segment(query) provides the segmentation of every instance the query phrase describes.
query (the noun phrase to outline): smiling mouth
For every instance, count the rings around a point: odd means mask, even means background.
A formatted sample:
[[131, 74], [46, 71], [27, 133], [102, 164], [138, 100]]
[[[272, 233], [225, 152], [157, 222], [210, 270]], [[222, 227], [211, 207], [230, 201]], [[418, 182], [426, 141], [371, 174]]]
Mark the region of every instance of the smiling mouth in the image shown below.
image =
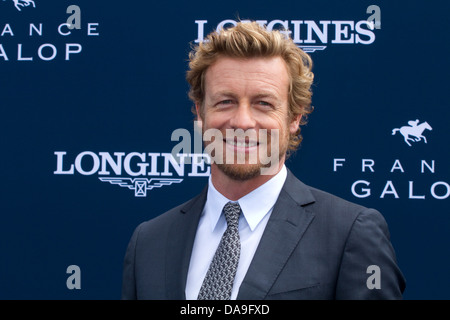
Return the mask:
[[229, 139], [224, 139], [224, 142], [229, 145], [240, 148], [250, 148], [258, 146], [260, 144], [256, 141], [252, 140], [247, 140]]

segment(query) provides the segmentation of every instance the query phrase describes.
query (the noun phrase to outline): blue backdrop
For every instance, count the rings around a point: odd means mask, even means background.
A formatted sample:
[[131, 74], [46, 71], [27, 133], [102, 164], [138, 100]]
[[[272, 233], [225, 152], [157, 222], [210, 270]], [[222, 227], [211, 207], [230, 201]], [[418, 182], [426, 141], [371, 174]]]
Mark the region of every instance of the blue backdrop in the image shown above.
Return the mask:
[[[408, 1], [230, 1], [222, 2], [200, 1], [121, 2], [101, 1], [24, 1], [1, 0], [0, 5], [0, 102], [1, 109], [0, 299], [120, 299], [122, 262], [131, 233], [137, 225], [196, 195], [206, 183], [208, 171], [200, 156], [189, 156], [198, 162], [178, 167], [169, 155], [178, 142], [170, 139], [174, 130], [182, 128], [193, 132], [191, 108], [185, 76], [190, 45], [221, 25], [227, 26], [239, 19], [261, 20], [274, 28], [287, 27], [298, 45], [309, 51], [314, 62], [313, 113], [303, 130], [304, 142], [286, 164], [303, 182], [382, 212], [388, 223], [400, 266], [407, 280], [405, 299], [449, 299], [450, 171], [448, 79], [450, 48], [448, 33], [450, 21], [446, 16], [450, 9], [446, 2]], [[67, 23], [73, 13], [73, 24], [80, 23], [79, 28], [70, 29]], [[76, 11], [66, 11], [69, 5], [77, 5], [80, 10], [78, 20]], [[66, 269], [74, 265], [80, 272]]]

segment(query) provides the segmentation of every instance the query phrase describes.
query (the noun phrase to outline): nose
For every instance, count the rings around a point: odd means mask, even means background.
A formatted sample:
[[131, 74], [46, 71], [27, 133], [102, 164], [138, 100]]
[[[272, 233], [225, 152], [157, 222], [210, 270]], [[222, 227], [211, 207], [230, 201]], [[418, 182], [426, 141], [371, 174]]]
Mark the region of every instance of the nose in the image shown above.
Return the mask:
[[245, 130], [255, 128], [256, 124], [255, 120], [252, 113], [251, 107], [249, 103], [240, 103], [236, 109], [235, 109], [234, 113], [229, 122], [230, 126], [234, 129], [241, 129]]

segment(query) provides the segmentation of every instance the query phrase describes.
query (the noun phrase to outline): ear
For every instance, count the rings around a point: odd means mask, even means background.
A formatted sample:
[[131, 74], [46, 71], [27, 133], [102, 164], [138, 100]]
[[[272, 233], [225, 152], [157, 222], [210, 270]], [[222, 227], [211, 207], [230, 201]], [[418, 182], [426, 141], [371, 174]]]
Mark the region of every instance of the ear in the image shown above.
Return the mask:
[[202, 114], [200, 110], [201, 107], [199, 102], [196, 102], [195, 105], [195, 111], [197, 114], [197, 121], [203, 121], [201, 114]]
[[303, 115], [298, 115], [292, 120], [289, 126], [289, 130], [291, 134], [295, 134], [296, 133], [300, 123], [302, 116]]
[[204, 120], [201, 115], [201, 107], [198, 101], [197, 103], [196, 101], [195, 106], [196, 114], [197, 118], [196, 121], [200, 122], [198, 123], [201, 124], [202, 124], [203, 120]]
[[194, 130], [195, 130], [201, 134], [202, 134], [203, 120], [201, 117], [201, 115], [200, 108], [198, 103], [195, 103], [196, 118], [194, 122]]

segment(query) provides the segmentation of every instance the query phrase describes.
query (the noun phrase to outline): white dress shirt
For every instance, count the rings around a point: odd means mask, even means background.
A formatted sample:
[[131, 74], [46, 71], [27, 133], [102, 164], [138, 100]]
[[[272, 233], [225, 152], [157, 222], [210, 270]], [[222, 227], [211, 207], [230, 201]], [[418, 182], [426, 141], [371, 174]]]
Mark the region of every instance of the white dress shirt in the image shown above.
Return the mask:
[[[241, 284], [246, 274], [270, 216], [274, 205], [285, 182], [287, 175], [287, 170], [284, 164], [279, 173], [264, 184], [238, 200], [238, 202], [242, 210], [239, 222], [239, 230], [241, 245], [240, 257], [235, 278], [231, 296], [232, 301], [236, 299]], [[209, 176], [207, 199], [198, 226], [191, 256], [185, 291], [187, 300], [196, 300], [202, 284], [214, 255], [216, 251], [226, 227], [226, 221], [222, 211], [225, 204], [230, 201], [215, 189]]]

